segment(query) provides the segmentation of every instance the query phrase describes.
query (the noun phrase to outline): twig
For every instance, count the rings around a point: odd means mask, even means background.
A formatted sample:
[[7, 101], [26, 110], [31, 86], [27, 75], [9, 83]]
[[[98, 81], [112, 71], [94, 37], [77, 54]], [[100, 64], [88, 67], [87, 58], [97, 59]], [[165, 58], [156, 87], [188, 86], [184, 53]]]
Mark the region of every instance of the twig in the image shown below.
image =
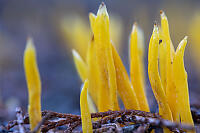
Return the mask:
[[40, 129], [40, 128], [44, 123], [51, 115], [50, 111], [49, 113], [46, 114], [38, 124], [31, 133], [37, 133]]
[[64, 131], [64, 133], [68, 133], [72, 132], [75, 128], [81, 124], [81, 121], [77, 121], [71, 124], [69, 124], [69, 128], [68, 126], [67, 130]]
[[138, 116], [127, 116], [122, 120], [129, 122], [142, 123], [146, 123], [152, 125], [150, 126], [162, 127], [166, 127], [171, 130], [176, 129], [176, 128], [181, 130], [182, 129], [190, 130], [194, 130], [194, 127], [190, 125], [182, 124], [177, 123], [166, 120], [160, 118], [160, 119], [155, 118], [151, 118]]
[[142, 125], [138, 127], [136, 131], [133, 133], [144, 133], [148, 130], [149, 126], [149, 124], [142, 124]]
[[[61, 126], [68, 124], [72, 124], [74, 129], [75, 128], [77, 128], [75, 127], [81, 124], [81, 119], [74, 119], [66, 118], [61, 120], [60, 120], [56, 122], [49, 122], [51, 121], [46, 122], [42, 129], [41, 130], [42, 132], [46, 132], [51, 129]], [[73, 124], [73, 123], [77, 123], [78, 124]]]
[[21, 133], [25, 133], [25, 130], [23, 125], [24, 121], [22, 114], [22, 111], [20, 107], [17, 107], [16, 110], [17, 123], [19, 128], [19, 132]]
[[[139, 124], [137, 128], [136, 125], [133, 130], [137, 129], [138, 131], [145, 130], [149, 130], [157, 128], [161, 128], [166, 127], [172, 131], [181, 131], [182, 129], [189, 130], [194, 130], [194, 127], [189, 125], [185, 125], [171, 122], [167, 120], [162, 119], [158, 114], [154, 113], [145, 112], [136, 110], [122, 110], [120, 111], [110, 111], [104, 112], [92, 113], [91, 116], [93, 118], [98, 118], [98, 120], [92, 122], [94, 131], [98, 132], [106, 130], [106, 132], [115, 130], [116, 131], [121, 131], [121, 129], [124, 131], [125, 128], [122, 128], [119, 126], [113, 126], [115, 127], [108, 126], [108, 124], [117, 125], [118, 123], [123, 126], [127, 127], [127, 125], [135, 124]], [[48, 111], [44, 111], [42, 112], [43, 120], [38, 125], [35, 131], [36, 133], [40, 127], [41, 128], [41, 132], [46, 132], [50, 130], [51, 129], [55, 129], [58, 127], [68, 124], [68, 129], [64, 131], [67, 132], [71, 132], [77, 127], [82, 124], [81, 123], [81, 116], [79, 115], [65, 114]], [[7, 125], [7, 129], [9, 129], [13, 127], [18, 124], [16, 121], [12, 121]], [[29, 118], [27, 114], [24, 119], [24, 123], [22, 124], [28, 124], [29, 122]], [[141, 127], [139, 126], [144, 125]], [[54, 119], [54, 121], [51, 120]]]

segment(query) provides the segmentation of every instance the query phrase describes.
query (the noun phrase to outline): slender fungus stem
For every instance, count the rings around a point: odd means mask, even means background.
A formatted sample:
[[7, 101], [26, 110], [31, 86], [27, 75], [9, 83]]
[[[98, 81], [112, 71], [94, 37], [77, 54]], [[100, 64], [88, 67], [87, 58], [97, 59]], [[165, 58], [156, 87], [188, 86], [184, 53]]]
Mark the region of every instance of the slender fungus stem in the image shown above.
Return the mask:
[[144, 79], [143, 75], [144, 75], [143, 71], [144, 73], [143, 67], [144, 69], [143, 62], [143, 52], [144, 48], [141, 46], [139, 46], [144, 44], [140, 44], [143, 42], [143, 37], [142, 35], [137, 32], [139, 32], [138, 29], [137, 24], [134, 24], [133, 27], [130, 38], [130, 75], [132, 84], [135, 90], [136, 94], [139, 104], [141, 110], [144, 111], [149, 111], [149, 108], [147, 100], [145, 90]]
[[153, 91], [156, 99], [158, 103], [159, 107], [159, 111], [162, 118], [169, 120], [173, 120], [171, 112], [168, 104], [167, 101], [163, 87], [161, 81], [158, 70], [158, 54], [159, 38], [159, 34], [157, 25], [154, 25], [153, 33], [152, 34], [149, 45], [149, 49], [148, 64], [148, 70], [149, 78], [151, 85]]
[[75, 64], [76, 67], [80, 77], [83, 83], [87, 78], [88, 76], [88, 68], [87, 64], [86, 64], [78, 53], [78, 52], [75, 51], [77, 50], [72, 50], [73, 57]]
[[[40, 77], [37, 64], [35, 47], [34, 46], [33, 42], [31, 38], [28, 38], [26, 48], [24, 54], [24, 66], [26, 79], [27, 83], [29, 98], [29, 102], [28, 111], [30, 116], [29, 118], [30, 122], [30, 126], [31, 130], [33, 130], [41, 120], [41, 84]], [[40, 132], [39, 130], [38, 132]]]
[[[117, 90], [116, 75], [114, 63], [112, 56], [112, 50], [110, 42], [109, 20], [109, 18], [106, 7], [104, 3], [102, 3], [99, 8], [94, 24], [92, 23], [91, 25], [94, 35], [95, 52], [96, 56], [97, 63], [98, 69], [100, 75], [98, 95], [98, 104], [97, 104], [99, 111], [115, 110], [119, 109], [117, 97]], [[91, 17], [92, 20], [94, 20], [94, 17]]]
[[96, 30], [95, 29], [95, 27], [96, 15], [92, 13], [89, 13], [89, 18], [92, 31]]
[[166, 94], [167, 75], [167, 57], [166, 44], [163, 39], [163, 35], [164, 37], [162, 30], [162, 29], [161, 27], [159, 34], [159, 40], [160, 38], [159, 43], [159, 65], [160, 75], [163, 87], [165, 91]]
[[[174, 47], [171, 40], [170, 36], [168, 20], [164, 12], [162, 11], [160, 12], [161, 18], [161, 23], [162, 35], [162, 39], [164, 44], [161, 45], [167, 45], [162, 47], [165, 47], [165, 50], [160, 51], [160, 53], [163, 52], [165, 53], [166, 51], [166, 55], [163, 56], [166, 58], [162, 60], [165, 60], [166, 68], [164, 71], [166, 71], [166, 84], [164, 84], [165, 86], [164, 91], [165, 89], [166, 96], [171, 112], [172, 112], [173, 120], [178, 122], [179, 120], [179, 115], [177, 109], [177, 94], [175, 90], [175, 87], [173, 77], [173, 67], [172, 69], [173, 64], [173, 60], [175, 52]], [[164, 80], [164, 77], [162, 77], [163, 79]]]
[[185, 70], [183, 56], [184, 58], [184, 53], [187, 42], [187, 35], [179, 44], [175, 54], [173, 66], [174, 73], [175, 85], [177, 90], [178, 96], [178, 105], [180, 118], [182, 123], [187, 124], [194, 125], [190, 109], [189, 94], [188, 89], [187, 76], [187, 72]]
[[75, 15], [68, 15], [68, 16], [61, 19], [60, 27], [61, 35], [64, 41], [65, 41], [66, 49], [67, 50], [76, 49], [79, 53], [79, 54], [85, 61], [86, 52], [87, 52], [86, 50], [88, 46], [89, 40], [90, 42], [91, 31], [88, 26], [87, 21], [84, 20], [83, 17], [73, 14]]
[[172, 43], [169, 30], [169, 26], [167, 17], [164, 12], [164, 11], [161, 10], [160, 12], [161, 20], [161, 26], [164, 38], [166, 42], [166, 43], [170, 43], [171, 47], [170, 46], [172, 53], [173, 56], [175, 52], [175, 51], [174, 47]]
[[117, 78], [117, 85], [118, 89], [117, 87], [120, 96], [126, 109], [134, 109], [138, 110], [140, 109], [138, 100], [136, 96], [136, 93], [132, 86], [127, 73], [125, 68], [120, 58], [120, 57], [117, 52], [113, 45], [112, 46], [113, 58], [114, 60], [116, 72]]
[[87, 94], [88, 84], [88, 80], [86, 80], [83, 87], [80, 98], [81, 115], [82, 127], [82, 129], [83, 133], [92, 133], [93, 131], [92, 126], [91, 113], [90, 115], [89, 107], [87, 103]]
[[97, 63], [95, 54], [94, 43], [94, 37], [91, 41], [91, 42], [88, 48], [88, 52], [87, 56], [88, 54], [87, 60], [88, 58], [88, 67], [89, 71], [88, 78], [90, 82], [89, 81], [89, 86], [88, 91], [92, 98], [92, 99], [97, 106], [98, 102], [98, 98], [99, 84], [99, 79], [100, 75], [97, 67]]
[[[88, 67], [87, 65], [83, 60], [76, 50], [72, 50], [72, 52], [76, 68], [83, 83], [88, 77]], [[95, 112], [96, 112], [95, 106], [93, 105], [93, 101], [92, 99], [90, 94], [92, 94], [94, 93], [90, 93], [89, 95], [88, 93], [88, 102], [90, 111], [94, 113]]]

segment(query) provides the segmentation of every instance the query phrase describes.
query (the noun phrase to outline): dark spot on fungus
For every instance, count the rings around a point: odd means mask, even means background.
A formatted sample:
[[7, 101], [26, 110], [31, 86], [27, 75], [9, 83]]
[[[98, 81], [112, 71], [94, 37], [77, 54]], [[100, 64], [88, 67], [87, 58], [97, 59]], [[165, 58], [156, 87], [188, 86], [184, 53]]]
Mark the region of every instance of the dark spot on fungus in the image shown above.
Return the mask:
[[94, 35], [92, 35], [92, 41], [94, 41]]
[[162, 42], [161, 38], [159, 41], [159, 44], [163, 43]]

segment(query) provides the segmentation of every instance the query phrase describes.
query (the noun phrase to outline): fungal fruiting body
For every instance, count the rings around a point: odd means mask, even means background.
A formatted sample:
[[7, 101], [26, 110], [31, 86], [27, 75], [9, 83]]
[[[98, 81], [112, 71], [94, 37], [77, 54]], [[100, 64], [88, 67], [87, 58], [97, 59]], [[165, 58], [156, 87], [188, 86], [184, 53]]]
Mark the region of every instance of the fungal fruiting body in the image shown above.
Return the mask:
[[[88, 22], [84, 18], [79, 15], [75, 14], [71, 15], [66, 15], [62, 20], [61, 18], [60, 27], [61, 35], [65, 44], [67, 44], [66, 47], [68, 49], [72, 49], [70, 48], [76, 49], [79, 53], [80, 55], [84, 60], [87, 53], [87, 48], [89, 47], [91, 35], [92, 35], [92, 31], [89, 26]], [[121, 20], [119, 16], [115, 15], [112, 15], [111, 19], [110, 17], [110, 35], [111, 39], [115, 44], [116, 48], [119, 50], [121, 50], [121, 45], [122, 35], [123, 25]]]
[[30, 126], [31, 130], [33, 130], [41, 120], [41, 86], [40, 75], [38, 69], [36, 57], [36, 53], [35, 48], [33, 42], [31, 38], [28, 38], [26, 48], [24, 52], [24, 66], [26, 79], [27, 83], [29, 98], [29, 104], [28, 109], [30, 122]]
[[171, 121], [173, 120], [170, 108], [169, 107], [166, 97], [165, 92], [162, 85], [158, 70], [158, 53], [159, 39], [159, 35], [158, 26], [156, 25], [154, 25], [153, 33], [152, 34], [149, 44], [148, 62], [148, 72], [149, 78], [153, 92], [158, 103], [159, 107], [159, 112], [161, 116], [165, 119], [171, 120]]
[[100, 75], [99, 87], [98, 96], [98, 107], [99, 111], [108, 111], [109, 109], [114, 110], [118, 110], [119, 108], [118, 106], [117, 93], [116, 75], [115, 71], [114, 62], [112, 56], [112, 50], [110, 37], [109, 22], [109, 18], [106, 7], [105, 5], [100, 5], [99, 10], [98, 10], [93, 29], [95, 49], [97, 63], [97, 67]]
[[[105, 4], [101, 4], [97, 13], [97, 15], [90, 13], [89, 15], [90, 23], [93, 34], [91, 41], [87, 50], [86, 63], [77, 54], [73, 52], [75, 58], [74, 59], [79, 74], [83, 82], [88, 79], [88, 98], [84, 101], [88, 104], [88, 108], [94, 108], [89, 101], [90, 97], [95, 104], [99, 112], [110, 110], [119, 110], [117, 93], [122, 101], [125, 109], [132, 109], [141, 110], [149, 112], [150, 111], [145, 91], [145, 82], [143, 56], [144, 47], [143, 49], [143, 36], [137, 25], [134, 23], [130, 38], [130, 79], [121, 59], [110, 38], [109, 29], [109, 18]], [[151, 86], [159, 107], [159, 113], [162, 118], [172, 121], [184, 123], [193, 125], [193, 122], [190, 109], [187, 76], [184, 66], [183, 56], [185, 47], [187, 42], [187, 38], [184, 38], [179, 45], [176, 51], [175, 50], [170, 37], [168, 20], [165, 14], [161, 10], [161, 28], [156, 23], [154, 26], [151, 38], [149, 43], [148, 62], [148, 75], [151, 85]], [[164, 129], [164, 132], [171, 132], [167, 129]], [[77, 63], [78, 60], [81, 63]]]
[[175, 82], [175, 87], [177, 90], [177, 92], [178, 110], [180, 117], [181, 123], [185, 123], [187, 124], [194, 125], [190, 109], [188, 86], [187, 77], [187, 72], [185, 70], [183, 56], [184, 58], [184, 53], [187, 42], [187, 35], [179, 44], [175, 54], [173, 65], [174, 76]]
[[[117, 98], [117, 93], [118, 93], [123, 102], [126, 109], [141, 109], [137, 98], [136, 97], [136, 93], [131, 82], [124, 66], [110, 38], [109, 31], [109, 18], [106, 7], [103, 3], [99, 8], [97, 16], [91, 13], [89, 15], [91, 27], [94, 35], [93, 36], [87, 52], [86, 65], [88, 70], [89, 88], [88, 87], [89, 94], [92, 98], [98, 109], [98, 111], [115, 110], [119, 110]], [[144, 78], [143, 74], [142, 69], [140, 69], [138, 75], [141, 79], [138, 81], [139, 85], [143, 85], [143, 78]], [[147, 101], [144, 101], [146, 104], [144, 108], [149, 111]], [[81, 67], [76, 65], [78, 72]], [[147, 99], [146, 98], [145, 94], [141, 98]], [[140, 54], [138, 58], [143, 58]], [[143, 67], [143, 62], [139, 65]], [[141, 54], [141, 50], [137, 52]]]
[[81, 57], [77, 52], [76, 50], [72, 50], [72, 52], [74, 60], [77, 70], [80, 75], [79, 75], [83, 83], [85, 80], [86, 78], [87, 80], [88, 75], [87, 77], [88, 72], [86, 63], [85, 63]]
[[[130, 78], [116, 49], [110, 37], [110, 33], [109, 18], [105, 4], [102, 3], [99, 8], [97, 15], [90, 13], [89, 15], [91, 27], [93, 35], [90, 40], [90, 43], [88, 47], [86, 57], [82, 58], [74, 49], [73, 54], [75, 64], [80, 77], [84, 84], [81, 92], [80, 101], [81, 113], [82, 129], [84, 133], [89, 133], [93, 132], [91, 113], [99, 111], [100, 112], [111, 110], [115, 111], [120, 110], [118, 102], [118, 94], [122, 101], [125, 109], [129, 109], [140, 110], [148, 112], [150, 111], [145, 91], [144, 65], [143, 60], [144, 53], [143, 42], [144, 37], [136, 24], [134, 24], [130, 37]], [[187, 124], [194, 125], [190, 109], [188, 84], [187, 79], [187, 73], [184, 66], [184, 53], [187, 42], [187, 36], [182, 40], [175, 52], [175, 50], [170, 37], [168, 20], [165, 14], [161, 10], [161, 25], [160, 30], [157, 24], [154, 25], [152, 35], [150, 39], [148, 53], [148, 75], [152, 89], [158, 104], [160, 114], [162, 118], [175, 122], [179, 122]], [[28, 37], [26, 48], [24, 52], [24, 66], [29, 98], [29, 104], [28, 108], [31, 131], [35, 128], [41, 120], [41, 86], [40, 75], [38, 69], [36, 57], [36, 51], [32, 39]], [[167, 129], [164, 129], [164, 132], [171, 132]], [[93, 119], [95, 122], [97, 119]]]
[[88, 84], [88, 80], [85, 80], [81, 93], [80, 99], [81, 115], [82, 127], [82, 131], [85, 133], [90, 133], [94, 132], [92, 130], [92, 124], [90, 112], [89, 107], [87, 101], [88, 101], [87, 94]]
[[166, 65], [164, 70], [160, 68], [161, 72], [166, 73], [165, 75], [166, 77], [163, 76], [163, 80], [167, 80], [162, 83], [166, 82], [165, 90], [167, 101], [169, 104], [170, 109], [172, 113], [173, 119], [173, 121], [189, 124], [194, 125], [193, 122], [190, 109], [189, 98], [188, 86], [187, 79], [187, 72], [185, 71], [184, 64], [184, 58], [183, 60], [185, 47], [187, 43], [187, 37], [184, 38], [180, 43], [175, 51], [174, 47], [171, 40], [169, 30], [169, 26], [167, 18], [164, 12], [162, 10], [161, 13], [161, 38], [163, 43], [161, 47], [163, 47], [167, 50], [164, 50], [164, 48], [159, 52], [163, 52], [167, 54], [164, 56], [162, 56], [163, 60], [164, 61], [160, 62], [164, 67], [164, 62]]
[[138, 100], [136, 96], [136, 93], [132, 86], [127, 73], [125, 68], [116, 50], [113, 45], [113, 57], [115, 65], [117, 78], [117, 86], [118, 92], [120, 96], [120, 98], [121, 98], [126, 109], [133, 109], [140, 110], [140, 108]]
[[165, 76], [166, 76], [163, 82], [166, 82], [164, 90], [165, 90], [167, 101], [168, 99], [168, 103], [172, 112], [173, 117], [175, 121], [178, 121], [178, 114], [176, 110], [177, 106], [176, 108], [177, 99], [176, 101], [177, 96], [176, 95], [174, 83], [173, 76], [173, 72], [172, 68], [173, 62], [174, 52], [175, 54], [174, 49], [170, 36], [169, 31], [169, 27], [167, 18], [165, 14], [161, 10], [161, 27], [162, 33], [161, 40], [163, 41], [163, 45], [165, 45], [165, 50], [166, 54], [165, 59], [166, 69], [164, 70], [166, 74]]
[[143, 55], [144, 49], [143, 44], [144, 46], [143, 36], [141, 32], [138, 28], [137, 24], [135, 23], [133, 26], [133, 28], [130, 37], [130, 75], [132, 84], [135, 89], [137, 98], [139, 103], [140, 108], [142, 111], [146, 111], [148, 112], [150, 111], [149, 108], [146, 96], [145, 89], [144, 72]]

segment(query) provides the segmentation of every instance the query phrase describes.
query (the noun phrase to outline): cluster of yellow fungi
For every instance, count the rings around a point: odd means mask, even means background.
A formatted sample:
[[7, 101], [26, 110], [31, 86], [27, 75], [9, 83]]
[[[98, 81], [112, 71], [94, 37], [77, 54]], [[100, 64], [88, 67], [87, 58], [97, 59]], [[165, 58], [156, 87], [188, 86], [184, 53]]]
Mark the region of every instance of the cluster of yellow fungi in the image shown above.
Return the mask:
[[[87, 50], [86, 61], [73, 49], [73, 53], [74, 61], [78, 72], [83, 82], [86, 81], [89, 87], [82, 90], [88, 89], [88, 93], [81, 94], [81, 103], [87, 98], [85, 102], [88, 106], [90, 112], [88, 113], [81, 111], [82, 115], [82, 119], [87, 119], [85, 117], [91, 117], [89, 113], [96, 111], [103, 112], [101, 111], [115, 110], [119, 110], [118, 97], [118, 93], [126, 109], [135, 109], [149, 112], [150, 111], [147, 98], [145, 92], [144, 61], [143, 63], [144, 51], [144, 38], [142, 33], [135, 22], [130, 37], [130, 79], [110, 37], [109, 24], [109, 18], [105, 4], [101, 4], [96, 16], [90, 12], [89, 16], [91, 27], [93, 33], [89, 47]], [[151, 86], [159, 107], [159, 113], [163, 118], [171, 121], [184, 123], [194, 125], [191, 114], [190, 108], [188, 87], [187, 78], [187, 73], [184, 66], [184, 59], [183, 61], [185, 47], [187, 43], [187, 36], [180, 43], [176, 51], [175, 50], [170, 37], [168, 21], [165, 14], [162, 10], [160, 13], [161, 19], [161, 24], [160, 28], [156, 23], [154, 26], [152, 35], [149, 42], [148, 63], [148, 73]], [[84, 127], [91, 125], [91, 121], [87, 123], [81, 123], [85, 133], [92, 130]], [[170, 131], [164, 129], [165, 133]], [[80, 110], [83, 110], [82, 105]]]
[[[118, 99], [121, 98], [125, 109], [129, 109], [140, 110], [148, 112], [150, 111], [147, 98], [145, 92], [145, 87], [144, 64], [143, 60], [144, 56], [143, 35], [136, 23], [133, 26], [130, 38], [130, 79], [121, 59], [110, 38], [109, 18], [105, 4], [101, 4], [97, 13], [97, 15], [90, 13], [89, 15], [90, 23], [93, 35], [90, 40], [91, 40], [87, 50], [86, 61], [84, 61], [78, 53], [73, 49], [73, 55], [76, 67], [81, 79], [84, 84], [82, 89], [80, 98], [82, 129], [84, 133], [92, 133], [92, 121], [90, 113], [95, 112], [101, 112], [111, 110], [120, 110]], [[194, 126], [191, 114], [190, 107], [188, 90], [187, 75], [184, 66], [184, 59], [183, 61], [185, 47], [187, 43], [187, 36], [180, 43], [176, 51], [173, 46], [172, 42], [170, 38], [168, 22], [166, 15], [161, 10], [161, 24], [160, 28], [156, 23], [154, 26], [152, 35], [149, 42], [148, 63], [148, 73], [151, 86], [159, 107], [159, 113], [162, 118], [175, 122], [186, 123]], [[41, 86], [40, 77], [37, 66], [36, 55], [33, 42], [29, 37], [24, 54], [24, 65], [29, 95], [29, 105], [28, 109], [30, 117], [30, 127], [32, 131], [41, 119]], [[171, 131], [164, 129], [166, 133]]]

